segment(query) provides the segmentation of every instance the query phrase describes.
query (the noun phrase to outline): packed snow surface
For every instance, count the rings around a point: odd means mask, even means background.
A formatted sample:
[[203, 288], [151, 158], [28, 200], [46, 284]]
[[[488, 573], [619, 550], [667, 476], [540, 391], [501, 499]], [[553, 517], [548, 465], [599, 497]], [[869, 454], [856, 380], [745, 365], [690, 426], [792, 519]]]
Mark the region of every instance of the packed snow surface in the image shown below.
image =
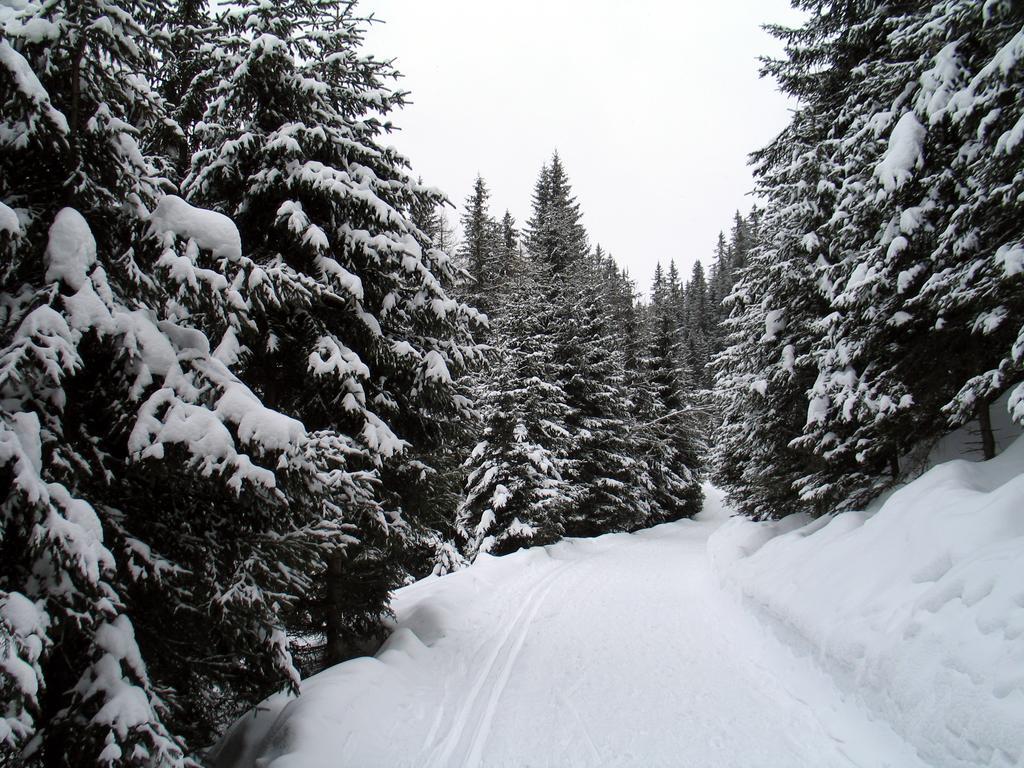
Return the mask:
[[213, 765], [300, 768], [399, 766], [716, 766], [783, 768], [847, 766], [915, 768], [924, 764], [887, 724], [875, 719], [810, 659], [804, 646], [792, 647], [720, 587], [707, 557], [707, 538], [728, 519], [718, 493], [712, 488], [700, 519], [663, 525], [641, 533], [568, 540], [498, 558], [482, 555], [472, 567], [447, 576], [427, 578], [396, 593], [397, 630], [376, 657], [349, 661], [304, 681], [301, 697], [273, 696], [235, 725], [220, 746]]

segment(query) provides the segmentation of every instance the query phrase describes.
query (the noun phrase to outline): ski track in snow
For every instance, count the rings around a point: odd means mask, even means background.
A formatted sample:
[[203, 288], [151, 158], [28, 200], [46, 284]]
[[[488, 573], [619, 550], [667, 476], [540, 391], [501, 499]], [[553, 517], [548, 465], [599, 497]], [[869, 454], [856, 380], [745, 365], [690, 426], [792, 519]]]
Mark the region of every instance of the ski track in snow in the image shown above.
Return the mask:
[[[565, 563], [539, 580], [522, 599], [521, 606], [515, 616], [500, 633], [499, 641], [491, 644], [489, 655], [447, 734], [425, 764], [439, 768], [455, 764], [453, 756], [467, 754], [466, 760], [461, 764], [468, 768], [479, 764], [483, 747], [491, 728], [496, 707], [525, 641], [535, 616], [557, 579], [573, 563]], [[486, 699], [486, 705], [478, 712], [480, 703]]]
[[258, 753], [231, 766], [252, 766], [259, 754], [261, 768], [321, 768], [395, 766], [449, 768], [614, 766], [712, 768], [916, 768], [923, 763], [885, 724], [870, 719], [816, 664], [813, 657], [746, 610], [714, 577], [707, 555], [707, 538], [727, 517], [714, 488], [699, 520], [667, 524], [647, 531], [573, 541], [482, 561], [452, 576], [417, 583], [397, 594], [398, 639], [411, 630], [429, 647], [404, 639], [383, 649], [378, 660], [358, 660], [326, 672], [324, 680], [284, 711]]

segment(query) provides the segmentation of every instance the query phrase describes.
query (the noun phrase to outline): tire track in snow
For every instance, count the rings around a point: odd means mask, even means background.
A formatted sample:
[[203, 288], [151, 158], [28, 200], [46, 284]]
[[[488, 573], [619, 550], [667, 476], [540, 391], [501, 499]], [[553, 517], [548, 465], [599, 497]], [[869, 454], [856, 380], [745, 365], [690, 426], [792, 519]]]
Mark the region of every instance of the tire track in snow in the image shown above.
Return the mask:
[[[539, 580], [522, 599], [522, 605], [501, 635], [476, 678], [470, 691], [443, 740], [432, 751], [426, 763], [434, 768], [445, 768], [453, 764], [453, 756], [461, 753], [467, 757], [461, 764], [466, 768], [478, 765], [502, 693], [507, 685], [511, 672], [524, 644], [531, 625], [543, 602], [561, 574], [575, 564], [575, 559], [554, 568], [551, 573]], [[479, 704], [487, 701], [471, 728], [469, 722]], [[457, 749], [466, 741], [467, 732], [471, 741], [461, 750]], [[433, 740], [434, 728], [427, 742]], [[485, 692], [489, 692], [485, 700]]]

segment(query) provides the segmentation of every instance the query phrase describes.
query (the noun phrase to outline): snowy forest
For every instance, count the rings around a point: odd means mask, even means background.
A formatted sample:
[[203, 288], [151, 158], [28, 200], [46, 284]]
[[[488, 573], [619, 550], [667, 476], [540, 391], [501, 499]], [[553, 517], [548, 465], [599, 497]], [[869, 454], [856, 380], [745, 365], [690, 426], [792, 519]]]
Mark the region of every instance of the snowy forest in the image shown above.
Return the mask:
[[[310, 676], [378, 650], [396, 628], [396, 590], [564, 540], [636, 532], [700, 516], [709, 487], [722, 490], [732, 511], [753, 522], [839, 520], [919, 477], [936, 442], [967, 425], [985, 460], [1001, 452], [998, 422], [1024, 422], [1024, 12], [1014, 0], [847, 1], [793, 0], [805, 22], [770, 28], [785, 54], [763, 59], [761, 72], [797, 103], [786, 129], [766, 147], [752, 147], [755, 202], [739, 199], [715, 246], [683, 274], [667, 248], [650, 284], [639, 285], [587, 229], [564, 156], [535, 157], [536, 183], [517, 214], [492, 209], [489, 182], [470, 178], [461, 211], [387, 141], [406, 99], [393, 64], [364, 53], [367, 18], [348, 0], [0, 0], [0, 766], [189, 766], [213, 764], [210, 749], [239, 717], [277, 691], [294, 696]], [[1003, 747], [1004, 766], [1024, 757]]]

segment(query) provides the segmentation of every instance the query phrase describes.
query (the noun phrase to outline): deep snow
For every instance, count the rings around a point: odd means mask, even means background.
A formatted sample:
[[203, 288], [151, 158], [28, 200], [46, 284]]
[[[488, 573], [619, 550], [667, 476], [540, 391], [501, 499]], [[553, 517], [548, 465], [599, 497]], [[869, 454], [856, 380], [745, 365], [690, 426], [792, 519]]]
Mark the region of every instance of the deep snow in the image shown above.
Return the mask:
[[563, 542], [498, 558], [481, 556], [474, 566], [446, 577], [426, 579], [396, 593], [397, 630], [377, 657], [350, 661], [305, 681], [301, 698], [273, 697], [236, 724], [221, 746], [216, 765], [309, 768], [349, 766], [732, 766], [740, 767], [920, 766], [912, 750], [885, 724], [873, 720], [817, 666], [759, 622], [717, 583], [706, 554], [707, 539], [728, 518], [718, 492], [708, 487], [708, 501], [700, 519], [663, 525], [645, 532]]
[[1024, 441], [1021, 437], [991, 462], [948, 461], [888, 496], [874, 511], [847, 513], [810, 522], [795, 515], [776, 523], [755, 523], [735, 517], [711, 537], [710, 551], [716, 571], [744, 598], [744, 604], [767, 625], [777, 627], [792, 647], [803, 648], [867, 709], [893, 726], [929, 764], [946, 768], [1010, 768], [1024, 765]]

